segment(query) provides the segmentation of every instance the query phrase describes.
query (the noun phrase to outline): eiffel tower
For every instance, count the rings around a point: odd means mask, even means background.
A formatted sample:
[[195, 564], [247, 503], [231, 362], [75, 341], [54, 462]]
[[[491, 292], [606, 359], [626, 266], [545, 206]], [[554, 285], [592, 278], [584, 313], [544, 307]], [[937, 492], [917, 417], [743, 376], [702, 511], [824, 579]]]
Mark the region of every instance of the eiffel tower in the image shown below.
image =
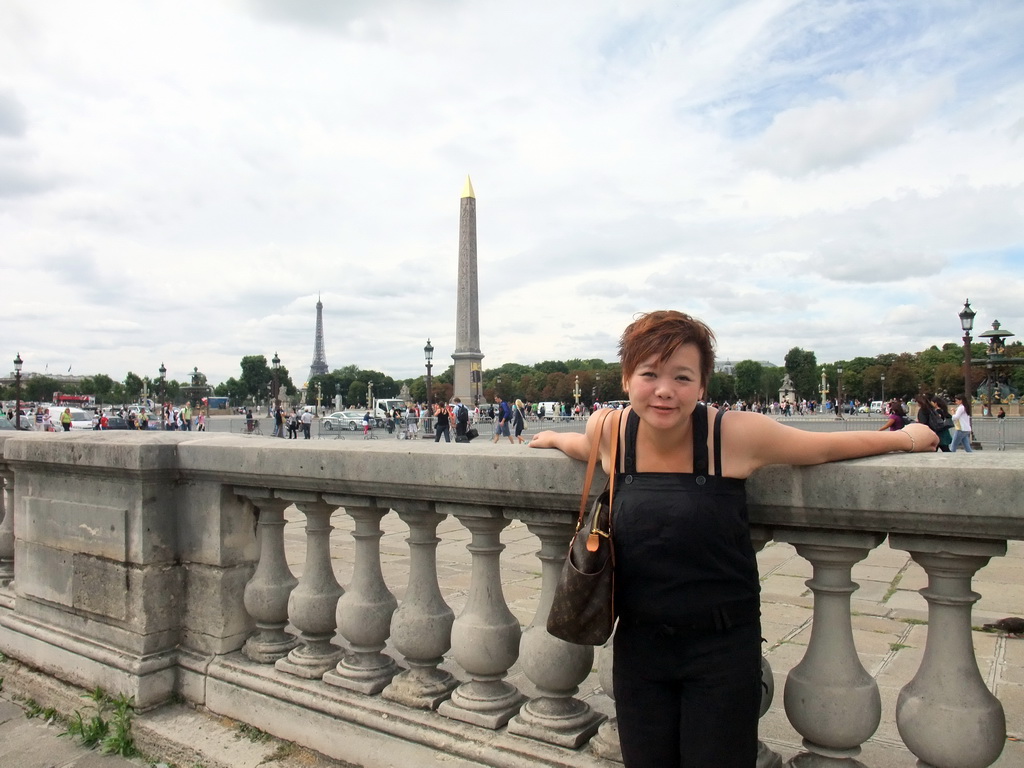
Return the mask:
[[322, 313], [323, 305], [318, 294], [318, 301], [316, 305], [316, 325], [314, 351], [313, 359], [307, 379], [307, 381], [311, 379], [315, 376], [329, 373], [328, 365], [325, 357]]

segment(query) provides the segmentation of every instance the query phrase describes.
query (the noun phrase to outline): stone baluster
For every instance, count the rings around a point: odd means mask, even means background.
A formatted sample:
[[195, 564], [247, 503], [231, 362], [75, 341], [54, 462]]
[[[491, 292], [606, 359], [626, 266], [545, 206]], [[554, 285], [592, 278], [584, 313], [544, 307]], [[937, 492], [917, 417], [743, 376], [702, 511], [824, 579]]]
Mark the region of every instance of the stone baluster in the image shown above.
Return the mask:
[[380, 559], [381, 518], [390, 510], [377, 507], [375, 500], [362, 497], [325, 494], [323, 498], [328, 504], [342, 506], [355, 522], [353, 537], [355, 541], [352, 581], [337, 603], [336, 615], [338, 631], [348, 641], [350, 650], [344, 655], [335, 668], [323, 676], [324, 682], [369, 695], [380, 693], [400, 670], [394, 660], [382, 652], [388, 640], [392, 615], [397, 607], [397, 601], [384, 582]]
[[[591, 742], [591, 748], [596, 755], [610, 761], [622, 763], [623, 759], [619, 739], [616, 717], [612, 717], [600, 724], [596, 735]], [[614, 702], [613, 669], [614, 645], [615, 638], [614, 633], [607, 643], [598, 650], [598, 674], [600, 685], [607, 696]]]
[[531, 624], [523, 633], [520, 644], [520, 666], [527, 677], [537, 688], [541, 695], [528, 701], [508, 725], [508, 732], [574, 749], [592, 737], [605, 717], [574, 696], [593, 668], [594, 647], [577, 645], [563, 641], [548, 633], [546, 627], [556, 587], [575, 527], [574, 521], [566, 522], [565, 514], [549, 513], [523, 513], [521, 517], [530, 531], [540, 539], [541, 547], [538, 556], [542, 565], [542, 589], [536, 614]]
[[14, 525], [14, 473], [8, 470], [0, 470], [0, 515], [3, 515], [0, 519], [0, 587], [7, 587], [14, 580], [14, 562], [15, 548]]
[[1006, 555], [1006, 542], [942, 538], [892, 534], [889, 546], [907, 552], [928, 574], [928, 587], [919, 591], [927, 602], [929, 619], [925, 649], [920, 667], [912, 680], [901, 690], [896, 707], [897, 728], [908, 749], [919, 758], [918, 768], [985, 768], [997, 760], [1006, 742], [1006, 722], [1002, 705], [986, 686], [977, 665], [971, 637], [971, 609], [980, 596], [970, 588], [972, 578], [991, 558]]
[[287, 655], [299, 643], [293, 635], [285, 631], [288, 621], [288, 602], [290, 594], [298, 582], [287, 565], [284, 546], [285, 509], [289, 502], [274, 497], [272, 490], [256, 488], [234, 488], [236, 494], [249, 500], [256, 508], [258, 521], [259, 559], [255, 572], [244, 588], [244, 606], [258, 629], [246, 642], [241, 652], [253, 661], [270, 664]]
[[398, 674], [382, 693], [384, 698], [415, 708], [435, 709], [449, 696], [459, 682], [453, 675], [439, 667], [451, 645], [451, 633], [455, 615], [444, 600], [439, 586], [436, 562], [436, 550], [440, 540], [436, 535], [436, 528], [446, 516], [435, 512], [432, 502], [395, 501], [390, 504], [409, 527], [409, 578], [404, 598], [391, 620], [391, 642], [403, 656], [408, 669]]
[[[762, 655], [761, 662], [762, 698], [758, 717], [763, 717], [769, 710], [773, 701], [775, 688], [773, 671], [767, 658]], [[759, 740], [756, 768], [781, 768], [783, 762], [781, 756], [769, 748], [764, 742]], [[750, 537], [755, 553], [759, 553], [774, 536], [773, 531], [769, 528], [759, 525], [750, 525]]]
[[881, 699], [876, 681], [862, 666], [854, 643], [850, 611], [852, 595], [859, 587], [851, 578], [852, 568], [884, 540], [884, 534], [814, 530], [776, 530], [775, 539], [793, 544], [799, 554], [813, 565], [813, 577], [805, 583], [814, 593], [813, 623], [810, 639], [802, 661], [788, 674], [784, 692], [784, 706], [790, 723], [803, 737], [804, 752], [792, 759], [788, 765], [803, 768], [815, 768], [835, 765], [862, 766], [855, 758], [861, 751], [860, 745], [876, 731], [881, 718]]
[[444, 716], [491, 729], [503, 727], [519, 709], [524, 698], [517, 688], [504, 679], [517, 658], [521, 631], [518, 621], [506, 605], [501, 585], [499, 557], [504, 547], [500, 542], [500, 533], [509, 523], [497, 508], [438, 504], [438, 511], [446, 512], [450, 510], [471, 533], [471, 541], [467, 548], [472, 556], [472, 565], [470, 589], [465, 608], [453, 624], [452, 649], [454, 658], [469, 675], [470, 680], [459, 685], [448, 700], [441, 703], [437, 711]]
[[337, 603], [344, 591], [337, 581], [331, 563], [330, 548], [331, 516], [336, 507], [321, 500], [316, 493], [298, 491], [278, 492], [279, 498], [294, 503], [306, 518], [306, 552], [304, 570], [297, 586], [292, 590], [288, 600], [288, 614], [291, 624], [300, 631], [300, 644], [275, 663], [277, 669], [303, 678], [317, 679], [336, 665], [344, 651], [331, 643], [335, 633]]

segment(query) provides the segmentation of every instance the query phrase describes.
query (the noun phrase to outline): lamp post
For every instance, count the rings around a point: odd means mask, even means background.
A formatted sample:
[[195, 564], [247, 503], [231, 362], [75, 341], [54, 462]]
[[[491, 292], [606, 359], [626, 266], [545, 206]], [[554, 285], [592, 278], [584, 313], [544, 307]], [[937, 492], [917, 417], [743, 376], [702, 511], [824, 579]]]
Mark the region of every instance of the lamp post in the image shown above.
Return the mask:
[[427, 400], [428, 408], [432, 403], [432, 361], [434, 349], [429, 338], [424, 348], [426, 371], [426, 384]]
[[821, 370], [821, 378], [820, 395], [821, 393], [820, 407], [824, 410], [827, 397], [829, 391], [826, 372], [823, 366]]
[[838, 411], [837, 415], [841, 420], [843, 417], [843, 413], [845, 409], [844, 404], [842, 388], [842, 383], [843, 367], [841, 364], [837, 366], [837, 399]]
[[166, 375], [167, 370], [164, 364], [162, 362], [159, 369], [160, 379], [160, 423], [161, 429], [166, 429], [165, 412], [165, 397]]
[[501, 395], [501, 378], [499, 375], [496, 379], [495, 391], [495, 395]]
[[273, 384], [272, 395], [273, 404], [276, 408], [279, 404], [279, 389], [280, 385], [279, 378], [280, 359], [276, 351], [272, 361]]
[[964, 354], [963, 370], [964, 382], [964, 403], [967, 413], [971, 416], [972, 391], [971, 360], [971, 345], [972, 338], [970, 333], [973, 328], [973, 324], [976, 313], [969, 305], [969, 299], [967, 299], [959, 315], [963, 332]]
[[367, 410], [372, 410], [373, 406], [373, 383], [372, 381], [368, 383], [367, 390]]
[[317, 416], [319, 417], [321, 413], [322, 391], [321, 382], [318, 381], [316, 385], [317, 397]]
[[883, 372], [880, 377], [881, 381], [881, 401], [883, 405], [883, 410], [885, 406], [884, 384], [885, 380], [885, 375]]
[[20, 353], [17, 353], [14, 360], [15, 372], [16, 405], [15, 414], [15, 424], [16, 430], [20, 430], [21, 390], [21, 375], [23, 361], [20, 357]]
[[592, 389], [592, 405], [598, 402], [599, 387], [600, 381], [600, 373], [595, 371], [595, 383]]
[[573, 395], [575, 400], [575, 404], [578, 410], [581, 393], [579, 385], [579, 376], [576, 374], [574, 387], [573, 391]]

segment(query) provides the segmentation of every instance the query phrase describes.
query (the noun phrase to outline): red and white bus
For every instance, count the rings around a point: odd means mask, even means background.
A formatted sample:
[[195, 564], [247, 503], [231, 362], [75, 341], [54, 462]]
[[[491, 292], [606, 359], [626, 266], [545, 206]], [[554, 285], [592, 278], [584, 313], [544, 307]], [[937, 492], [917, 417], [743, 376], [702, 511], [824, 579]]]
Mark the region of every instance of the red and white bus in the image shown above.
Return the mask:
[[53, 395], [52, 402], [58, 406], [74, 406], [80, 408], [94, 408], [96, 403], [94, 395], [80, 395], [66, 394], [56, 391]]

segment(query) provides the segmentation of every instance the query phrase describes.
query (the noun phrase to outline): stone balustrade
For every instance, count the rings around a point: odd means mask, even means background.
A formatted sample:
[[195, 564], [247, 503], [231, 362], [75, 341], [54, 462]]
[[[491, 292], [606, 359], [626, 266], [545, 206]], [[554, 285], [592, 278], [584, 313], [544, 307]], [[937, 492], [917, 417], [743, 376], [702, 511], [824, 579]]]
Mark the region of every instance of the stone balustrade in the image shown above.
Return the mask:
[[[430, 764], [439, 751], [455, 766], [614, 766], [617, 755], [615, 722], [576, 694], [595, 667], [595, 649], [570, 645], [548, 635], [544, 625], [571, 528], [584, 467], [558, 454], [496, 445], [439, 445], [404, 441], [284, 443], [213, 434], [108, 432], [0, 437], [3, 516], [0, 522], [0, 652], [78, 685], [132, 695], [141, 709], [154, 708], [176, 696], [357, 765], [377, 765], [383, 742], [403, 750], [409, 764]], [[883, 543], [909, 553], [929, 576], [922, 597], [931, 626], [922, 663], [900, 694], [894, 715], [900, 735], [921, 766], [983, 768], [997, 760], [1006, 739], [1005, 712], [980, 675], [971, 642], [972, 576], [992, 558], [1005, 554], [1007, 540], [1024, 538], [1024, 453], [963, 456], [900, 454], [811, 468], [767, 467], [748, 481], [753, 538], [759, 548], [770, 540], [791, 543], [813, 569], [814, 623], [804, 659], [788, 673], [782, 698], [786, 716], [803, 739], [803, 752], [789, 760], [792, 766], [858, 766], [861, 747], [878, 728], [882, 712], [877, 684], [861, 663], [851, 629], [852, 567]], [[524, 629], [510, 610], [503, 593], [502, 538], [511, 521], [521, 521], [537, 539], [542, 588], [535, 618]], [[439, 525], [450, 517], [467, 530], [471, 563], [465, 604], [457, 616], [445, 600], [445, 585], [436, 563]], [[408, 584], [399, 603], [381, 575], [381, 520], [395, 514], [408, 529]], [[284, 546], [285, 510], [293, 505], [305, 519], [306, 556], [298, 579], [288, 567]], [[352, 580], [343, 588], [332, 569], [331, 548], [341, 514], [352, 518]], [[611, 697], [607, 647], [599, 650], [600, 682]], [[759, 768], [782, 765], [780, 757], [762, 744]], [[523, 692], [509, 678], [515, 665], [531, 684]], [[769, 683], [762, 709], [772, 705]]]

